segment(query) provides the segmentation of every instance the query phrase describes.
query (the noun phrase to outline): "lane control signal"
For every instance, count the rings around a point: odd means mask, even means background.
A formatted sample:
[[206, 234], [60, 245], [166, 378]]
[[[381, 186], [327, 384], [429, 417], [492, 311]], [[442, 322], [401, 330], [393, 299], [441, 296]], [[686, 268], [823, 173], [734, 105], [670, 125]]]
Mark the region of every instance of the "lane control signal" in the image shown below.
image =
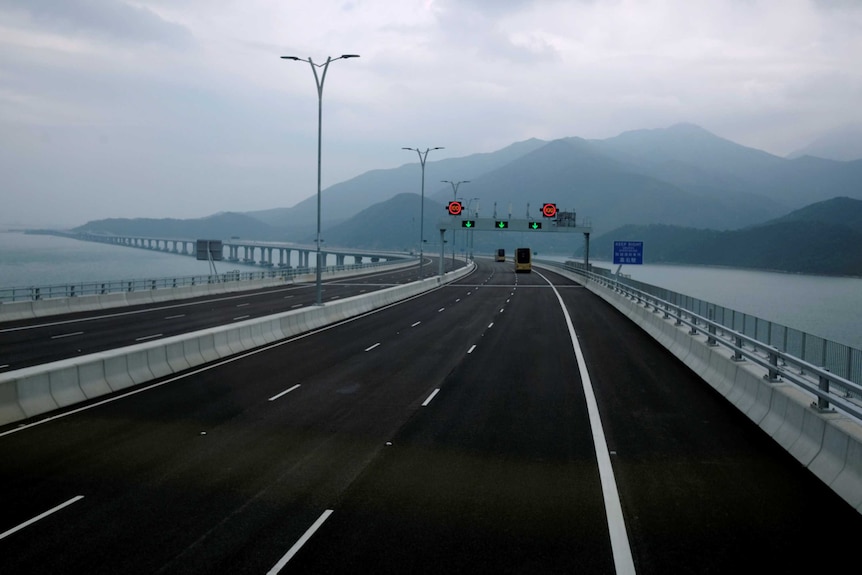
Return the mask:
[[532, 230], [537, 230], [542, 229], [542, 222], [532, 221], [530, 222], [529, 223], [529, 228]]
[[475, 220], [464, 220], [461, 222], [461, 226], [465, 228], [474, 228], [475, 226]]
[[509, 223], [510, 222], [506, 221], [497, 220], [496, 222], [495, 220], [495, 228], [498, 229], [506, 229], [509, 227]]

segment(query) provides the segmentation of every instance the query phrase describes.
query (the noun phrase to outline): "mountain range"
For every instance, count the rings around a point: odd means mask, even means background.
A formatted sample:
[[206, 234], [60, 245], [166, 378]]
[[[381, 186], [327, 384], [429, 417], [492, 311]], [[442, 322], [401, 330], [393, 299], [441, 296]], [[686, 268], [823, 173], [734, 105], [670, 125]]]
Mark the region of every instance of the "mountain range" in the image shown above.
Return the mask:
[[[847, 275], [862, 276], [862, 212], [862, 200], [842, 197], [820, 202], [762, 224], [738, 230], [708, 230], [655, 224], [623, 226], [590, 242], [591, 257], [612, 261], [614, 241], [644, 241], [644, 260], [653, 263], [673, 263], [737, 267], [825, 275]], [[583, 250], [577, 250], [576, 255], [583, 255]]]
[[[437, 223], [446, 216], [445, 204], [453, 198], [451, 186], [441, 180], [464, 181], [459, 188], [465, 205], [482, 217], [501, 216], [538, 219], [542, 203], [555, 202], [561, 210], [576, 212], [579, 223], [592, 225], [594, 239], [626, 226], [659, 226], [728, 232], [748, 230], [761, 225], [790, 226], [801, 232], [799, 223], [781, 222], [781, 218], [805, 207], [836, 198], [862, 201], [862, 160], [839, 161], [807, 156], [784, 158], [728, 141], [692, 124], [678, 124], [665, 129], [631, 131], [601, 141], [572, 137], [549, 141], [531, 139], [513, 144], [495, 152], [427, 162], [425, 166], [425, 240], [438, 243]], [[404, 249], [418, 248], [421, 171], [418, 162], [387, 170], [372, 170], [322, 191], [322, 236], [328, 245]], [[162, 236], [168, 228], [185, 237], [227, 237], [305, 242], [314, 241], [317, 199], [315, 195], [291, 207], [237, 214], [218, 214], [197, 220], [152, 220], [142, 227], [143, 220], [103, 220], [87, 223], [76, 230], [130, 233], [132, 229], [149, 229], [149, 235]], [[528, 238], [535, 250], [571, 253], [581, 246], [568, 235], [545, 234]], [[486, 249], [503, 242], [522, 242], [526, 239], [491, 232], [475, 234], [476, 249]]]

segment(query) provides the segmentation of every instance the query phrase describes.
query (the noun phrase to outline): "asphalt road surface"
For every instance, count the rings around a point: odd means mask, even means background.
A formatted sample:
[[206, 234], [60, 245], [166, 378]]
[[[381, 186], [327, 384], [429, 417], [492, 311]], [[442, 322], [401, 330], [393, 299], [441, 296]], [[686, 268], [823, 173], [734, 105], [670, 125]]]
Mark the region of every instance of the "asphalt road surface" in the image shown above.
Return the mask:
[[[0, 323], [0, 372], [4, 372], [182, 334], [217, 326], [304, 308], [316, 304], [316, 282], [285, 284], [281, 286], [165, 302], [91, 311]], [[418, 277], [418, 264], [396, 270], [385, 270], [322, 282], [321, 298], [324, 303], [415, 281]], [[422, 275], [426, 277], [436, 274], [439, 269], [439, 259], [426, 259]], [[463, 266], [464, 262], [445, 259], [445, 270]]]
[[139, 388], [46, 422], [0, 430], [0, 573], [625, 573], [733, 573], [743, 571], [795, 573], [820, 570], [853, 550], [862, 530], [861, 517], [697, 377], [625, 318], [582, 287], [547, 270], [515, 275], [511, 264], [482, 261], [476, 273], [456, 283], [368, 315]]

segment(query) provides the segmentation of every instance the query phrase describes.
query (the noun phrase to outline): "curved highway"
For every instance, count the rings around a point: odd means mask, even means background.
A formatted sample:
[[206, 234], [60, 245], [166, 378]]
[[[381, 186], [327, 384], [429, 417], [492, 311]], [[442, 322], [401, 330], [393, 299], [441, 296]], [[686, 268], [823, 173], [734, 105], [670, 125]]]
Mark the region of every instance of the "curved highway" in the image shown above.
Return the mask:
[[465, 279], [388, 308], [148, 385], [44, 422], [0, 430], [0, 481], [5, 509], [0, 519], [0, 562], [7, 573], [405, 573], [724, 573], [741, 571], [798, 572], [823, 568], [824, 553], [852, 549], [862, 529], [861, 517], [702, 381], [634, 325], [587, 290], [547, 270], [515, 275], [510, 264], [481, 261], [477, 271]]

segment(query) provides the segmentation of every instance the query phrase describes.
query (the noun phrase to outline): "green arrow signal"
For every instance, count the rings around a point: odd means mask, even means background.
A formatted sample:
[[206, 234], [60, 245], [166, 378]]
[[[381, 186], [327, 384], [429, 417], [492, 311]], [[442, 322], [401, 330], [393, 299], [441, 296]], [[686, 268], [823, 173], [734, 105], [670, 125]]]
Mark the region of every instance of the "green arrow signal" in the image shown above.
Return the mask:
[[540, 229], [541, 229], [542, 226], [541, 223], [537, 222], [530, 222], [530, 226], [533, 230]]
[[462, 227], [469, 228], [470, 228], [474, 227], [475, 223], [473, 220], [464, 220], [466, 221], [462, 221]]
[[498, 222], [496, 224], [498, 228], [503, 229], [508, 227], [508, 222], [504, 221], [496, 221]]

